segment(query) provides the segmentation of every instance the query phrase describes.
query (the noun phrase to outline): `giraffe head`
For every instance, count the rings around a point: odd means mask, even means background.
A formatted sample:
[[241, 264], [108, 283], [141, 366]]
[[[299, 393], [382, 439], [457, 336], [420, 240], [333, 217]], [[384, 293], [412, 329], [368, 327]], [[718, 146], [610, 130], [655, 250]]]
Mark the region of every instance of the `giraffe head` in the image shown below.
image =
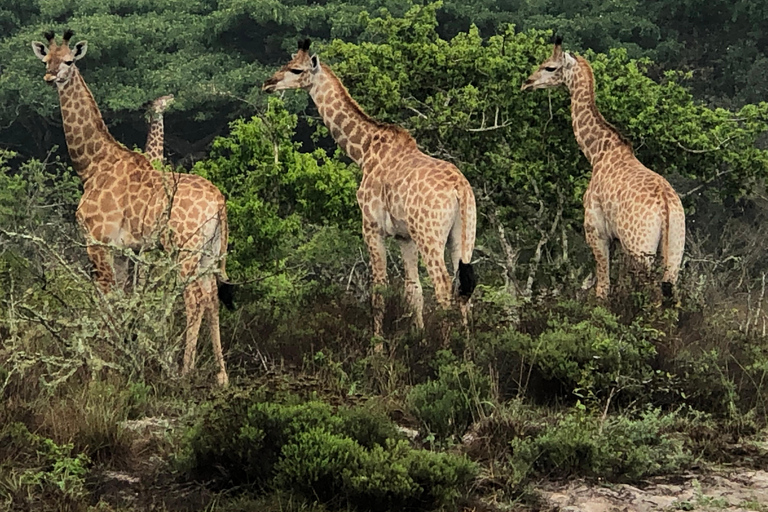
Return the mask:
[[562, 37], [557, 37], [555, 41], [552, 55], [540, 65], [538, 69], [522, 84], [521, 90], [534, 89], [553, 88], [566, 83], [567, 76], [571, 73], [573, 67], [576, 63], [576, 59], [570, 54], [562, 50]]
[[311, 87], [318, 71], [321, 69], [319, 60], [316, 55], [310, 55], [308, 51], [311, 43], [308, 38], [298, 43], [298, 52], [292, 56], [291, 60], [263, 83], [262, 90], [266, 92], [272, 92], [287, 89], [307, 89]]
[[167, 108], [174, 100], [174, 97], [173, 93], [168, 95], [160, 97], [151, 102], [149, 107], [151, 112], [155, 114], [162, 114]]
[[44, 36], [48, 42], [48, 46], [40, 42], [32, 42], [32, 47], [36, 56], [46, 64], [46, 72], [43, 79], [48, 83], [59, 87], [63, 87], [73, 75], [75, 68], [74, 63], [86, 54], [87, 46], [87, 41], [82, 41], [75, 44], [74, 49], [70, 49], [69, 42], [74, 31], [68, 30], [63, 33], [62, 45], [56, 44], [53, 31], [46, 32]]

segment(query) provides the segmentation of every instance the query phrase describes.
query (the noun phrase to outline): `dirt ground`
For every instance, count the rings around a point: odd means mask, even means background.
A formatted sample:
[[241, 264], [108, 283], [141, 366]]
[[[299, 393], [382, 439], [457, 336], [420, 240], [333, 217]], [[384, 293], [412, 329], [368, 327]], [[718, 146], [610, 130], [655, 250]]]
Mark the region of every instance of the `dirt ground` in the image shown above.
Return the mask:
[[541, 487], [542, 496], [552, 511], [567, 512], [648, 512], [681, 510], [688, 511], [749, 511], [768, 512], [768, 472], [761, 470], [752, 470], [740, 468], [723, 468], [700, 473], [683, 475], [673, 479], [666, 477], [650, 480], [642, 487], [623, 484], [607, 484], [603, 485], [576, 480], [561, 484], [547, 483]]

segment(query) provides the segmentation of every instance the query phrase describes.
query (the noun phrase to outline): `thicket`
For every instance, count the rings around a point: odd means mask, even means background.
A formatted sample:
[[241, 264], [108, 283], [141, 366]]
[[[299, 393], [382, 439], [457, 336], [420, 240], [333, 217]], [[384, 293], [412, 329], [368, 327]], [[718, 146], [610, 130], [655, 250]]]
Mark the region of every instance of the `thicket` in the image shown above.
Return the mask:
[[[519, 94], [520, 83], [550, 50], [548, 32], [504, 30], [487, 39], [474, 29], [441, 39], [437, 5], [411, 9], [402, 16], [361, 14], [358, 42], [336, 40], [316, 48], [320, 59], [330, 64], [364, 108], [378, 118], [407, 126], [427, 153], [456, 162], [474, 185], [480, 211], [475, 265], [482, 280], [475, 294], [470, 336], [455, 328], [446, 350], [438, 325], [453, 319], [435, 310], [429, 280], [424, 280], [427, 312], [425, 333], [411, 332], [397, 256], [389, 259], [392, 287], [387, 296], [385, 351], [371, 351], [367, 255], [362, 244], [354, 194], [361, 171], [334, 149], [311, 107], [295, 114], [308, 101], [303, 91], [287, 93], [231, 125], [193, 170], [213, 181], [227, 195], [231, 230], [229, 275], [239, 286], [235, 313], [222, 311], [223, 339], [234, 388], [220, 394], [210, 390], [213, 368], [209, 345], [202, 340], [197, 371], [188, 380], [178, 377], [183, 318], [174, 260], [158, 251], [117, 254], [125, 287], [106, 298], [92, 285], [82, 237], [74, 223], [79, 184], [64, 160], [27, 159], [3, 149], [0, 160], [0, 434], [19, 450], [0, 450], [0, 496], [10, 508], [25, 509], [28, 497], [70, 509], [166, 506], [180, 486], [201, 488], [201, 502], [243, 511], [266, 494], [289, 500], [289, 511], [319, 499], [332, 509], [376, 502], [382, 509], [450, 506], [469, 493], [492, 500], [517, 499], [536, 478], [584, 475], [618, 481], [678, 471], [695, 462], [721, 461], [758, 464], [764, 455], [749, 440], [766, 427], [765, 387], [767, 371], [764, 184], [768, 154], [758, 146], [768, 127], [768, 104], [747, 105], [735, 112], [695, 103], [676, 72], [651, 81], [652, 62], [632, 59], [622, 50], [587, 55], [594, 65], [600, 111], [633, 141], [639, 158], [671, 181], [682, 195], [688, 214], [688, 240], [678, 308], [659, 309], [618, 260], [611, 302], [599, 305], [584, 288], [594, 263], [583, 241], [581, 199], [590, 171], [572, 136], [566, 92]], [[159, 502], [119, 504], [92, 480], [107, 470], [137, 471], [149, 483], [143, 494]], [[166, 421], [152, 442], [132, 424], [148, 416]], [[86, 70], [88, 81], [105, 84], [96, 58]], [[286, 61], [296, 42], [279, 51]], [[258, 81], [246, 93], [258, 97]]]
[[208, 405], [188, 435], [186, 459], [181, 462], [194, 477], [214, 480], [220, 485], [246, 485], [261, 489], [295, 490], [306, 497], [343, 506], [350, 504], [373, 510], [430, 509], [452, 503], [468, 489], [476, 472], [476, 466], [462, 456], [415, 449], [401, 436], [389, 418], [363, 409], [340, 408], [335, 411], [326, 403], [316, 401], [288, 404], [266, 401], [257, 394], [238, 393], [224, 397]]

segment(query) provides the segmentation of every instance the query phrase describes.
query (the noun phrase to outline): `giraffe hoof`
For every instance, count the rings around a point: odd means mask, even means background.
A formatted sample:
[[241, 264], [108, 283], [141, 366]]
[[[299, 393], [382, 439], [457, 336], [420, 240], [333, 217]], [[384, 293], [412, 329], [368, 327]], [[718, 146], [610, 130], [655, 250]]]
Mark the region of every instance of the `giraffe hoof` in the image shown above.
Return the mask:
[[226, 372], [219, 372], [217, 375], [217, 382], [220, 387], [227, 387], [229, 383], [229, 381], [228, 376]]

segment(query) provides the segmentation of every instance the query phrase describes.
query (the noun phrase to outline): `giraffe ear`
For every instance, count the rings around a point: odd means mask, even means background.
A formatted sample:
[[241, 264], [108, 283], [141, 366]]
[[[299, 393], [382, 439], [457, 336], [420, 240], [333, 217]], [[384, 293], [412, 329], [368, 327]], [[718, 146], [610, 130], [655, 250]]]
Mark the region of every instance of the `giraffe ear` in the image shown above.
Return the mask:
[[73, 60], [78, 60], [85, 56], [87, 49], [87, 41], [81, 41], [75, 44], [75, 51], [73, 55]]
[[44, 59], [48, 53], [47, 47], [43, 43], [35, 41], [31, 43], [31, 45], [35, 55], [41, 60], [45, 60]]
[[317, 55], [311, 55], [312, 72], [316, 72], [319, 70], [320, 66], [319, 57], [318, 59]]

